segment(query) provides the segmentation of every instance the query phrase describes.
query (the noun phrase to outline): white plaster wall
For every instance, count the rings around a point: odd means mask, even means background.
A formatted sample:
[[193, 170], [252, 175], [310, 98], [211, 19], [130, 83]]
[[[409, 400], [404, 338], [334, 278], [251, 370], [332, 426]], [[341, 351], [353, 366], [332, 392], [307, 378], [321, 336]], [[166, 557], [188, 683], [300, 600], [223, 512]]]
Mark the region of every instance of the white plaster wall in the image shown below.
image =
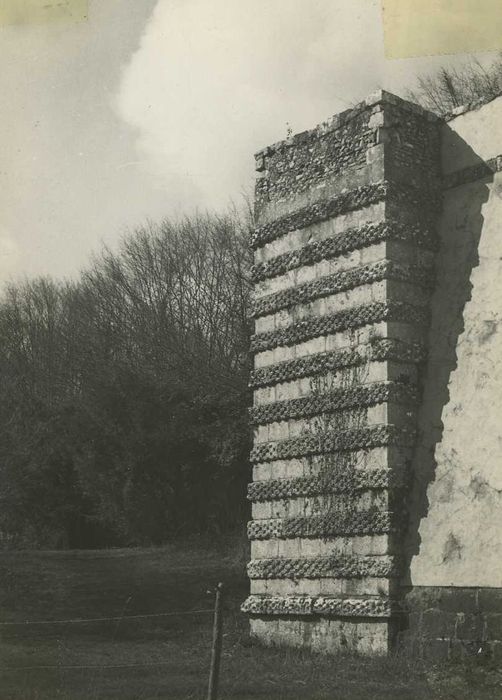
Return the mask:
[[[443, 129], [442, 136], [442, 168], [445, 175], [475, 164], [481, 159], [486, 160], [502, 154], [502, 129], [501, 125], [502, 111], [502, 96], [479, 108], [452, 119]], [[461, 141], [469, 146], [464, 148], [458, 146]]]
[[[471, 586], [502, 587], [502, 174], [498, 173], [491, 183], [489, 178], [447, 191], [440, 229], [442, 247], [438, 257], [438, 287], [433, 299], [433, 315], [430, 340], [431, 355], [426, 378], [425, 398], [420, 417], [422, 436], [414, 466], [417, 475], [415, 508], [421, 509], [417, 497], [422, 487], [426, 495], [427, 515], [420, 520], [417, 541], [408, 543], [411, 549], [419, 550], [411, 561], [411, 584], [423, 586]], [[502, 97], [481, 109], [457, 118], [448, 125], [487, 159], [502, 153]], [[445, 171], [465, 166], [472, 155], [457, 142], [458, 150], [444, 149]], [[435, 479], [430, 483], [429, 468], [435, 470]]]

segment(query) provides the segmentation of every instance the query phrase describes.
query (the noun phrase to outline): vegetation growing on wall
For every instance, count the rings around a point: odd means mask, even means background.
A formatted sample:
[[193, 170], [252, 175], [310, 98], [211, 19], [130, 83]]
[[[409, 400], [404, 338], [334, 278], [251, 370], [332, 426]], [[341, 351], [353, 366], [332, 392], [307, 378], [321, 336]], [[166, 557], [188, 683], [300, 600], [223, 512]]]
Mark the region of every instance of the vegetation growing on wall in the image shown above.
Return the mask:
[[0, 305], [0, 366], [2, 390], [0, 405], [0, 534], [3, 544], [84, 547], [108, 544], [158, 543], [184, 532], [227, 529], [243, 519], [249, 452], [247, 419], [249, 264], [247, 223], [236, 216], [205, 216], [147, 225], [125, 238], [117, 252], [103, 251], [75, 282], [60, 283], [46, 278], [8, 286]]

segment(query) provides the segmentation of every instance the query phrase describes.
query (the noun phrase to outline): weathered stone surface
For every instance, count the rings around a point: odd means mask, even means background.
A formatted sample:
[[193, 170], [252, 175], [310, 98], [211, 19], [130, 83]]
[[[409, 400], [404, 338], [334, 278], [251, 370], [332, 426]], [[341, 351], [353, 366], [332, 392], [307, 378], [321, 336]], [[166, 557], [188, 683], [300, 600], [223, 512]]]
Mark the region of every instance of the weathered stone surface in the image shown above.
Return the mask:
[[[435, 278], [434, 255], [437, 245], [434, 223], [439, 204], [439, 123], [415, 106], [382, 92], [320, 127], [265, 149], [257, 157], [256, 213], [258, 226], [253, 236], [255, 296], [254, 301], [255, 333], [250, 344], [254, 354], [252, 422], [254, 426], [253, 481], [249, 488], [253, 519], [247, 527], [253, 550], [249, 570], [252, 594], [242, 608], [251, 615], [252, 633], [267, 644], [299, 645], [330, 652], [351, 649], [367, 653], [386, 652], [393, 634], [401, 564], [400, 547], [416, 422], [416, 406], [420, 398], [420, 369], [426, 357], [424, 341], [429, 320], [428, 305]], [[381, 616], [385, 620], [358, 620]]]
[[[252, 418], [256, 428], [252, 455], [254, 483], [248, 488], [254, 514], [248, 530], [252, 541], [252, 595], [243, 607], [251, 616], [252, 633], [265, 643], [296, 645], [333, 653], [348, 648], [369, 653], [387, 651], [399, 623], [402, 640], [418, 652], [454, 658], [471, 653], [501, 653], [502, 599], [496, 592], [502, 584], [502, 490], [499, 410], [502, 400], [502, 346], [498, 331], [502, 318], [502, 248], [498, 228], [502, 187], [502, 98], [444, 124], [416, 106], [383, 92], [321, 126], [263, 150], [257, 157], [256, 213], [258, 226], [254, 235], [255, 333], [250, 344], [254, 354]], [[372, 565], [356, 574], [350, 564], [393, 555], [403, 562], [403, 582]], [[392, 382], [404, 385], [413, 402], [394, 397], [369, 399], [375, 385], [390, 386]], [[387, 619], [360, 622], [361, 612], [370, 617], [376, 612]]]
[[500, 233], [502, 177], [496, 159], [502, 152], [502, 97], [476, 110], [458, 116], [442, 128], [442, 161], [447, 187], [439, 229], [440, 247], [437, 257], [437, 286], [431, 301], [432, 312], [423, 402], [419, 417], [420, 437], [414, 462], [416, 481], [412, 505], [410, 534], [407, 545], [411, 568], [408, 582], [416, 586], [497, 587], [502, 586], [502, 488], [500, 415], [502, 404], [502, 241]]
[[405, 627], [400, 634], [401, 642], [408, 646], [418, 654], [428, 656], [431, 649], [440, 649], [445, 658], [460, 658], [471, 655], [487, 654], [496, 657], [499, 652], [502, 641], [502, 588], [467, 588], [459, 586], [415, 586], [404, 595], [403, 604], [408, 612]]
[[268, 646], [284, 646], [303, 647], [318, 652], [333, 654], [343, 652], [356, 652], [366, 654], [385, 654], [389, 646], [388, 623], [379, 621], [370, 622], [366, 621], [356, 622], [326, 619], [314, 620], [266, 620], [252, 619], [250, 622], [252, 635]]

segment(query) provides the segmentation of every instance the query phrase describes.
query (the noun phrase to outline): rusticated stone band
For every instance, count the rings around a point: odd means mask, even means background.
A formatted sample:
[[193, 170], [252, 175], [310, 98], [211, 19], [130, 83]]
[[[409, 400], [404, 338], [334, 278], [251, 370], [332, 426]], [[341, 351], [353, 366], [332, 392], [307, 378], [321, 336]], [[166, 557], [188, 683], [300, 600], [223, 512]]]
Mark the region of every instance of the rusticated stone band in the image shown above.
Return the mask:
[[432, 288], [434, 279], [434, 268], [416, 265], [410, 266], [388, 260], [381, 260], [376, 262], [332, 274], [298, 286], [293, 287], [259, 298], [253, 303], [252, 314], [255, 318], [276, 312], [293, 306], [297, 304], [310, 302], [316, 299], [325, 297], [363, 285], [386, 280], [394, 280], [417, 285], [426, 288]]
[[406, 343], [395, 339], [375, 338], [371, 343], [354, 348], [350, 348], [314, 354], [277, 363], [253, 370], [251, 374], [249, 386], [253, 388], [263, 387], [304, 377], [315, 376], [329, 372], [351, 367], [356, 367], [369, 361], [384, 361], [389, 360], [402, 363], [416, 363], [423, 362], [426, 357], [426, 351], [424, 345], [419, 343]]
[[274, 442], [268, 442], [255, 445], [251, 452], [250, 459], [254, 463], [331, 453], [337, 451], [356, 450], [391, 445], [413, 446], [415, 439], [415, 432], [411, 429], [399, 427], [390, 424], [368, 426], [342, 431], [315, 434], [307, 433], [298, 437]]
[[398, 561], [392, 556], [385, 555], [377, 556], [335, 555], [325, 557], [315, 557], [291, 559], [287, 558], [277, 558], [255, 559], [250, 561], [247, 566], [247, 572], [250, 579], [307, 579], [332, 577], [336, 578], [359, 579], [367, 577], [382, 578], [389, 578], [398, 576], [400, 572]]
[[291, 346], [319, 336], [362, 327], [366, 325], [383, 321], [400, 321], [425, 326], [429, 319], [428, 311], [423, 307], [414, 306], [404, 302], [390, 301], [386, 302], [375, 302], [351, 308], [332, 314], [311, 318], [280, 329], [261, 333], [253, 335], [251, 339], [251, 351], [258, 352], [281, 346]]
[[282, 616], [314, 616], [361, 617], [372, 617], [385, 618], [390, 617], [398, 606], [386, 597], [366, 597], [362, 599], [348, 599], [320, 596], [268, 596], [250, 595], [241, 606], [241, 611], [252, 615], [271, 616], [275, 615]]
[[256, 228], [250, 239], [250, 245], [254, 249], [272, 241], [289, 232], [309, 226], [335, 217], [391, 198], [404, 205], [419, 206], [428, 202], [430, 209], [435, 208], [437, 203], [431, 193], [423, 192], [410, 185], [383, 180], [379, 182], [361, 186], [349, 191], [341, 193], [329, 199], [322, 200], [305, 206], [292, 213]]
[[374, 509], [359, 511], [331, 511], [323, 515], [313, 516], [298, 516], [283, 518], [261, 519], [248, 522], [247, 530], [249, 539], [254, 540], [260, 540], [273, 538], [288, 539], [299, 537], [312, 538], [335, 536], [345, 536], [385, 534], [392, 530], [393, 513]]
[[387, 402], [409, 405], [417, 403], [417, 392], [415, 387], [409, 384], [394, 382], [383, 382], [338, 389], [331, 392], [321, 393], [303, 397], [259, 405], [249, 409], [250, 420], [252, 425], [264, 425], [272, 422], [311, 417], [316, 415], [335, 412], [353, 408], [363, 408]]
[[375, 184], [364, 185], [326, 200], [322, 200], [306, 206], [293, 213], [256, 228], [251, 235], [250, 244], [253, 250], [291, 231], [311, 225], [314, 221], [320, 222], [351, 211], [382, 201], [387, 197], [390, 186], [388, 182], [383, 181]]
[[332, 237], [309, 243], [299, 249], [278, 255], [266, 261], [255, 263], [251, 269], [252, 282], [258, 282], [281, 275], [291, 270], [326, 260], [330, 260], [350, 252], [385, 241], [403, 241], [423, 249], [435, 251], [438, 246], [436, 234], [428, 228], [396, 221], [387, 221], [375, 223], [368, 223], [358, 227], [351, 227]]
[[263, 481], [256, 481], [248, 484], [247, 497], [251, 502], [262, 502], [309, 496], [317, 496], [327, 494], [353, 494], [359, 491], [402, 487], [402, 478], [391, 469], [373, 469], [369, 470], [355, 469], [323, 473], [313, 476], [305, 476], [288, 479], [274, 479]]

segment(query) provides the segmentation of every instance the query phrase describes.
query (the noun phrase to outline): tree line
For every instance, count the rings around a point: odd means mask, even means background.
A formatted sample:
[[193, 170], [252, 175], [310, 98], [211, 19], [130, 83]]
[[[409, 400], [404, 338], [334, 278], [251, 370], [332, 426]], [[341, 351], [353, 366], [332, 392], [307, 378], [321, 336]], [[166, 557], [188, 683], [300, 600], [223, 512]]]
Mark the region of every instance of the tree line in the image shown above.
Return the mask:
[[[250, 253], [247, 243], [253, 215], [231, 212], [224, 215], [199, 215], [176, 221], [150, 222], [124, 238], [116, 253], [105, 248], [74, 282], [62, 282], [46, 277], [6, 286], [0, 304], [0, 546], [84, 547], [160, 543], [183, 533], [227, 530], [246, 520], [245, 484], [249, 481], [248, 372]], [[473, 58], [457, 68], [445, 67], [433, 74], [420, 76], [409, 98], [442, 115], [460, 106], [494, 98], [502, 93], [502, 53], [486, 68]]]
[[245, 485], [249, 478], [248, 378], [249, 304], [249, 218], [232, 213], [223, 216], [199, 215], [179, 221], [149, 223], [123, 239], [117, 251], [103, 250], [74, 282], [43, 278], [7, 285], [0, 302], [0, 541], [5, 546], [83, 547], [161, 543], [183, 533], [227, 530], [245, 519]]

